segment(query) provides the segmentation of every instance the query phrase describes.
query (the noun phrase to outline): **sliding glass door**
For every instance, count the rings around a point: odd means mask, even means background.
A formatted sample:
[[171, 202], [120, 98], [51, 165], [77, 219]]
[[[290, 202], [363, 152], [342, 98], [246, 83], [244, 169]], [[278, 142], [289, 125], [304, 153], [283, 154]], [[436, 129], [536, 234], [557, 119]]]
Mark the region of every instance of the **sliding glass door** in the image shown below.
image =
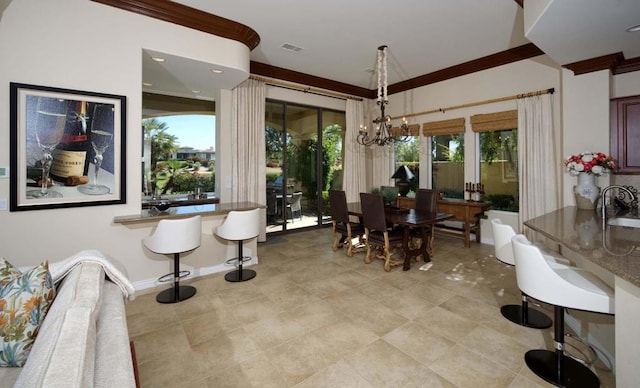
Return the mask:
[[265, 136], [266, 144], [267, 219], [267, 232], [280, 232], [298, 228], [317, 227], [329, 221], [326, 200], [328, 189], [341, 186], [345, 113], [278, 101], [269, 100], [266, 104]]

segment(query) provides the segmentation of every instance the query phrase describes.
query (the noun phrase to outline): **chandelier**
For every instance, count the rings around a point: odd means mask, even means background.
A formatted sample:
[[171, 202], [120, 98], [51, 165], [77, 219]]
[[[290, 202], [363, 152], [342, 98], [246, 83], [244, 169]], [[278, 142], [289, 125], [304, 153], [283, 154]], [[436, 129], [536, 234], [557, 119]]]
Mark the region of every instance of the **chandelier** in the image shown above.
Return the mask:
[[357, 140], [358, 143], [365, 146], [377, 145], [382, 146], [390, 145], [397, 142], [406, 142], [410, 140], [410, 130], [406, 120], [403, 118], [399, 133], [394, 136], [392, 129], [390, 115], [385, 114], [385, 108], [388, 103], [387, 88], [388, 84], [387, 77], [387, 45], [378, 47], [376, 68], [377, 78], [377, 104], [380, 108], [380, 115], [372, 121], [377, 129], [374, 137], [370, 137], [366, 126], [361, 126]]

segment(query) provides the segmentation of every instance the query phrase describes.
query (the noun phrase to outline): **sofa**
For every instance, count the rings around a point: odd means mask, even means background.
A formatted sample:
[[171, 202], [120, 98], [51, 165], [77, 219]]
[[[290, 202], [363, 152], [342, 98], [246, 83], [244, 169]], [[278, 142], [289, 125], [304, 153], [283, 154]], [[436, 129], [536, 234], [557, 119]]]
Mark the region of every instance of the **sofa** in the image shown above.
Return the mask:
[[0, 367], [0, 387], [136, 387], [136, 381], [126, 320], [125, 300], [134, 298], [133, 288], [126, 277], [112, 261], [96, 251], [84, 251], [61, 262], [48, 264], [55, 287], [55, 296], [41, 324], [25, 363], [22, 367]]

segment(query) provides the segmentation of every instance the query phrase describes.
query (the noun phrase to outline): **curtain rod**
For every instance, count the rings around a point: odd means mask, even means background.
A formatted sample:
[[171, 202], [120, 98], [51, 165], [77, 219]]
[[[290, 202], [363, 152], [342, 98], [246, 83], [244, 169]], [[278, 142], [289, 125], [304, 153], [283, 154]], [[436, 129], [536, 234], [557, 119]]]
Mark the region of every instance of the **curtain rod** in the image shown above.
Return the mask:
[[555, 88], [550, 88], [542, 90], [526, 93], [492, 99], [476, 102], [452, 106], [444, 108], [435, 109], [416, 113], [406, 114], [402, 116], [390, 117], [393, 119], [397, 119], [405, 117], [412, 117], [427, 114], [440, 112], [444, 113], [449, 110], [452, 110], [481, 105], [505, 101], [541, 95], [548, 94], [552, 94], [555, 92]]
[[346, 99], [350, 99], [360, 101], [364, 99], [350, 95], [312, 87], [294, 83], [287, 82], [279, 80], [268, 78], [252, 75], [248, 78], [264, 82], [269, 85], [302, 92], [307, 93], [328, 97], [346, 100]]

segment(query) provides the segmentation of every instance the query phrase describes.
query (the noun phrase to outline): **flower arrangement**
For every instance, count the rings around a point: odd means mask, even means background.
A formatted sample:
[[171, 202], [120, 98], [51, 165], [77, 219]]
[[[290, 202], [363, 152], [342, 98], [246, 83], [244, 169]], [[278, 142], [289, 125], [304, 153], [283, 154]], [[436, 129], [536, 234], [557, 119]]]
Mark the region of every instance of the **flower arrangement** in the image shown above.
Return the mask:
[[616, 170], [618, 167], [615, 160], [612, 157], [600, 152], [587, 152], [577, 155], [572, 155], [563, 163], [566, 169], [572, 176], [576, 176], [582, 172], [599, 176], [609, 172], [611, 170]]

